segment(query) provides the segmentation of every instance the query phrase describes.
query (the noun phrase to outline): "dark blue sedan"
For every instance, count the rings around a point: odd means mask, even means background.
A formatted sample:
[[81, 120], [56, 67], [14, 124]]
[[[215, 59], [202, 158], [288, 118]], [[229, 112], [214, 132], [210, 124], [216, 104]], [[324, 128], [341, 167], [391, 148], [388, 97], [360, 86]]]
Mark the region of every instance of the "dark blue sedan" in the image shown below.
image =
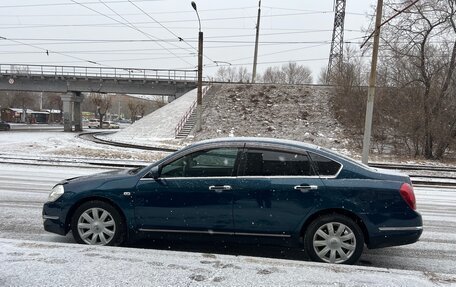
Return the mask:
[[214, 240], [227, 240], [242, 243], [259, 243], [302, 247], [313, 261], [352, 264], [358, 260], [365, 244], [369, 249], [415, 243], [422, 233], [422, 219], [416, 208], [414, 192], [408, 176], [371, 168], [323, 148], [295, 141], [259, 138], [226, 138], [195, 143], [147, 167], [133, 170], [111, 172], [65, 180], [55, 186], [43, 208], [44, 229], [64, 236], [71, 230], [77, 243], [96, 245], [118, 245], [145, 235], [149, 238], [176, 235], [180, 238], [210, 238]]

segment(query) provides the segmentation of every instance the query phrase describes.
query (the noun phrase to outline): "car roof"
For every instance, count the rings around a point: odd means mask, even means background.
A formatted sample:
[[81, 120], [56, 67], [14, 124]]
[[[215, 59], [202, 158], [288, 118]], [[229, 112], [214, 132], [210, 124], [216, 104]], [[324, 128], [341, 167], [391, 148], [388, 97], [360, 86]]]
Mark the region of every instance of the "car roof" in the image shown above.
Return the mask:
[[316, 145], [302, 142], [293, 140], [283, 139], [272, 138], [260, 137], [225, 137], [223, 138], [218, 138], [205, 140], [195, 143], [191, 145], [193, 147], [201, 145], [211, 144], [224, 143], [233, 143], [238, 142], [266, 144], [276, 144], [292, 146], [297, 147], [304, 148], [308, 150], [320, 150], [320, 147]]

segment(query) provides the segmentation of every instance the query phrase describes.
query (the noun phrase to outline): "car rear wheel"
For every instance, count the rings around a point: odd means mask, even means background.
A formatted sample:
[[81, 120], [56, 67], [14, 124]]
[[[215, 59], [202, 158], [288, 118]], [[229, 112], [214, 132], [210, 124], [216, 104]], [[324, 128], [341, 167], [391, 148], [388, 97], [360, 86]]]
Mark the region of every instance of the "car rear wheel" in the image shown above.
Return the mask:
[[364, 247], [364, 239], [362, 231], [354, 221], [345, 216], [337, 214], [332, 214], [320, 217], [313, 221], [308, 227], [304, 235], [304, 241], [305, 249], [310, 258], [315, 261], [339, 264], [354, 264], [360, 257]]
[[123, 243], [125, 235], [125, 225], [119, 212], [111, 205], [102, 201], [89, 201], [77, 208], [72, 218], [71, 227], [73, 236], [78, 243], [93, 245], [106, 245], [117, 246]]

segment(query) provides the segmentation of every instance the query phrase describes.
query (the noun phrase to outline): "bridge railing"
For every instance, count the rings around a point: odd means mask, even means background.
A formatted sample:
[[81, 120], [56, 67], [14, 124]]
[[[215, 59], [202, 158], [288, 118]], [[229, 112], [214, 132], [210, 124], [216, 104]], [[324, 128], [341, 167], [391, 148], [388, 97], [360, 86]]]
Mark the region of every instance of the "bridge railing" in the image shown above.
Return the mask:
[[73, 66], [32, 65], [12, 64], [0, 64], [0, 74], [5, 75], [28, 76], [55, 77], [93, 78], [108, 79], [124, 79], [147, 80], [167, 80], [190, 81], [197, 81], [197, 70], [177, 70], [155, 69], [120, 68], [112, 67], [95, 67]]

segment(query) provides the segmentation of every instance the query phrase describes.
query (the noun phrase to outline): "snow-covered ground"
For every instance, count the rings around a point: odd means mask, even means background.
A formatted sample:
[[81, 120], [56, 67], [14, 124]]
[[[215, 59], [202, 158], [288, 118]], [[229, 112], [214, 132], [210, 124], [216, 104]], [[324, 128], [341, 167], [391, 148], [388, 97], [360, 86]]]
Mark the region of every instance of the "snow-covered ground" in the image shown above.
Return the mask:
[[129, 127], [114, 134], [102, 137], [105, 139], [120, 142], [132, 143], [148, 145], [148, 146], [153, 145], [160, 141], [173, 140], [175, 137], [175, 128], [181, 119], [196, 100], [196, 88], [168, 104], [141, 119], [134, 123]]
[[5, 286], [202, 286], [437, 286], [449, 286], [456, 283], [456, 276], [446, 274], [355, 266], [340, 266], [296, 261], [203, 253], [174, 252], [161, 250], [146, 250], [126, 248], [102, 247], [91, 247], [76, 245], [0, 239], [1, 254], [0, 285]]
[[65, 178], [105, 171], [100, 169], [57, 167], [41, 167], [0, 164], [0, 286], [181, 286], [311, 286], [456, 286], [456, 189], [416, 188], [417, 203], [424, 220], [424, 232], [419, 242], [410, 245], [374, 250], [365, 250], [358, 266], [341, 266], [306, 262], [300, 250], [291, 250], [254, 246], [244, 247], [200, 244], [160, 243], [146, 243], [135, 248], [93, 247], [75, 245], [71, 235], [64, 237], [45, 232], [42, 227], [41, 209], [53, 184]]
[[81, 138], [75, 133], [65, 133], [61, 131], [48, 131], [44, 132], [22, 131], [11, 131], [7, 132], [0, 132], [0, 158], [6, 156], [13, 156], [18, 157], [22, 156], [27, 157], [31, 156], [42, 159], [69, 158], [75, 161], [89, 159], [103, 159], [132, 160], [148, 162], [152, 162], [164, 157], [167, 153], [124, 148], [95, 143]]

